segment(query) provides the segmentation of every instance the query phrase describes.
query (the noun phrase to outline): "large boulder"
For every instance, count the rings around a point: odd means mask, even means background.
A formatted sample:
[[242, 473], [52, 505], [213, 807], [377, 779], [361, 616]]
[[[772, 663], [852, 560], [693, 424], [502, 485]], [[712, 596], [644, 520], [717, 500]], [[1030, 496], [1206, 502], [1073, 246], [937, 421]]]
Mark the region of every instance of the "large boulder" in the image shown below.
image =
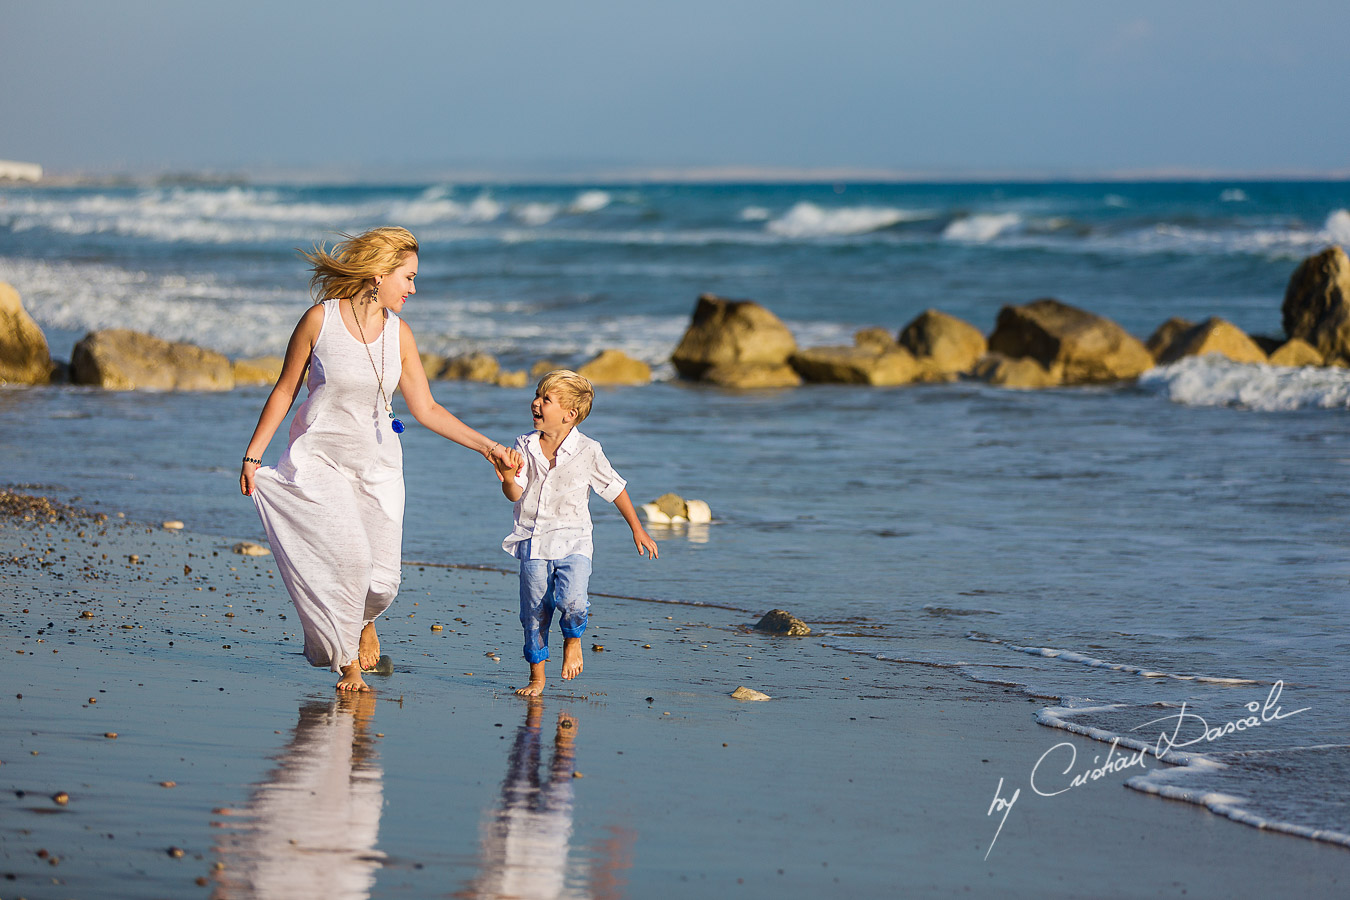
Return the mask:
[[1322, 355], [1304, 340], [1297, 338], [1292, 338], [1270, 353], [1268, 361], [1271, 365], [1291, 367], [1323, 366], [1324, 362]]
[[808, 383], [865, 384], [875, 386], [892, 386], [912, 383], [922, 375], [922, 367], [912, 354], [898, 346], [893, 349], [877, 352], [868, 348], [838, 346], [806, 348], [795, 353], [789, 359], [790, 366]]
[[1059, 385], [1059, 380], [1031, 357], [1012, 358], [996, 353], [990, 353], [981, 358], [972, 369], [971, 375], [976, 379], [992, 385], [1014, 389], [1034, 389], [1052, 387]]
[[578, 369], [578, 373], [597, 385], [638, 385], [650, 383], [652, 376], [650, 365], [640, 360], [635, 359], [618, 349], [606, 349]]
[[1179, 317], [1172, 317], [1160, 325], [1147, 340], [1146, 348], [1156, 362], [1166, 353], [1179, 336], [1195, 327], [1195, 322]]
[[0, 283], [0, 383], [43, 384], [50, 382], [53, 366], [47, 342], [40, 328], [24, 309], [18, 292], [8, 284]]
[[701, 380], [721, 387], [744, 390], [786, 388], [799, 386], [802, 382], [801, 376], [788, 364], [768, 365], [733, 363], [715, 366], [705, 371]]
[[921, 381], [948, 381], [960, 374], [969, 372], [987, 351], [987, 342], [981, 331], [972, 324], [934, 309], [923, 311], [898, 334], [898, 343], [917, 359], [922, 369]]
[[476, 352], [469, 355], [448, 360], [437, 374], [437, 378], [444, 380], [464, 380], [490, 384], [494, 384], [501, 371], [500, 363], [488, 353]]
[[112, 329], [90, 333], [74, 346], [71, 363], [72, 381], [77, 384], [94, 385], [109, 389], [126, 390], [134, 389], [220, 391], [234, 388], [234, 377], [230, 361], [222, 354], [185, 343], [176, 343], [126, 329]]
[[894, 348], [896, 342], [889, 330], [876, 326], [859, 329], [854, 335], [854, 346], [879, 352]]
[[1014, 359], [1032, 358], [1061, 384], [1091, 384], [1133, 379], [1154, 366], [1154, 362], [1143, 343], [1110, 320], [1050, 298], [1045, 298], [1020, 306], [1006, 306], [1000, 311], [994, 332], [989, 339], [989, 351]]
[[1178, 334], [1157, 356], [1159, 364], [1168, 364], [1187, 356], [1201, 356], [1217, 354], [1239, 363], [1267, 363], [1267, 355], [1247, 334], [1228, 321], [1217, 317], [1212, 317]]
[[1350, 366], [1350, 281], [1350, 259], [1340, 246], [1334, 246], [1304, 260], [1292, 274], [1286, 290], [1282, 306], [1283, 325], [1287, 336], [1305, 341], [1323, 356], [1327, 365]]
[[764, 307], [752, 301], [736, 301], [705, 294], [699, 297], [690, 324], [670, 359], [677, 371], [684, 378], [699, 379], [712, 367], [722, 365], [747, 365], [776, 366], [784, 364], [796, 349], [796, 343], [791, 333], [778, 317]]
[[264, 356], [237, 360], [232, 363], [235, 386], [262, 386], [273, 385], [279, 378], [284, 362], [280, 356]]

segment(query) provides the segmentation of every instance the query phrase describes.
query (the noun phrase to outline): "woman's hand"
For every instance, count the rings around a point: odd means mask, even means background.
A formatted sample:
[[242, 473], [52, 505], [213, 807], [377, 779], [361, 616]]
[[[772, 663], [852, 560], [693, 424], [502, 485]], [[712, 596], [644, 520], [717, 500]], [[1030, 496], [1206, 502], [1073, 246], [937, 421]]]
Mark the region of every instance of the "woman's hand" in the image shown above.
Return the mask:
[[500, 444], [495, 443], [484, 450], [484, 455], [493, 466], [500, 481], [505, 482], [508, 476], [514, 477], [523, 468], [524, 460], [520, 453], [513, 448], [507, 448]]
[[242, 465], [240, 480], [241, 493], [246, 496], [251, 496], [254, 489], [254, 474], [259, 466], [255, 463], [246, 461]]

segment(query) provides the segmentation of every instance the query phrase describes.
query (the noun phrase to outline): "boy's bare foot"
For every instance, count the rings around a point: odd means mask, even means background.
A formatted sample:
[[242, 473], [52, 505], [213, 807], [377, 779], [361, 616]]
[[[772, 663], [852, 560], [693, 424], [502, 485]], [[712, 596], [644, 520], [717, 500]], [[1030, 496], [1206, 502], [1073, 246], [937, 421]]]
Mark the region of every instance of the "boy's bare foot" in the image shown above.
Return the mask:
[[581, 674], [583, 667], [583, 655], [581, 647], [581, 638], [565, 638], [562, 672], [562, 680], [569, 680]]
[[530, 664], [530, 680], [526, 687], [516, 690], [517, 695], [529, 697], [537, 697], [541, 695], [546, 683], [545, 672], [545, 661]]
[[343, 691], [367, 692], [371, 690], [361, 676], [361, 666], [359, 661], [354, 661], [349, 665], [342, 667], [340, 680], [336, 683], [336, 690]]
[[361, 669], [365, 671], [373, 670], [378, 663], [380, 656], [380, 643], [373, 621], [365, 625], [360, 636], [358, 650], [358, 659]]

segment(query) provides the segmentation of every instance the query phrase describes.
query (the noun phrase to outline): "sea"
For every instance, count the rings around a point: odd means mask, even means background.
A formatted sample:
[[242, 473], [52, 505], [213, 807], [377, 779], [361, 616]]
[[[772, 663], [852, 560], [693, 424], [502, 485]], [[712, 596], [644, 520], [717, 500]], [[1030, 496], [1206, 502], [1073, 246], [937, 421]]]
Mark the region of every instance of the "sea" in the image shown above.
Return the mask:
[[[1003, 768], [1049, 802], [1057, 790], [1107, 790], [1102, 781], [1203, 806], [1238, 821], [1350, 849], [1350, 370], [1237, 365], [1218, 358], [1189, 358], [1122, 385], [1017, 392], [972, 382], [892, 388], [816, 386], [736, 393], [678, 381], [668, 361], [701, 292], [756, 300], [784, 319], [801, 345], [848, 344], [861, 327], [900, 328], [931, 307], [991, 330], [1001, 307], [1050, 296], [1110, 318], [1143, 339], [1169, 317], [1223, 317], [1251, 334], [1280, 336], [1282, 294], [1299, 261], [1334, 244], [1350, 247], [1350, 182], [1228, 181], [1066, 183], [296, 183], [178, 181], [0, 187], [0, 279], [15, 286], [61, 360], [88, 330], [127, 327], [241, 356], [279, 354], [310, 299], [301, 249], [379, 224], [406, 225], [420, 240], [419, 290], [403, 309], [422, 350], [449, 355], [488, 351], [510, 369], [577, 364], [612, 346], [653, 364], [653, 385], [601, 390], [585, 432], [602, 441], [638, 504], [671, 491], [710, 503], [713, 524], [653, 528], [661, 560], [639, 559], [621, 518], [597, 500], [596, 615], [610, 595], [691, 605], [746, 626], [774, 607], [804, 618], [844, 670], [891, 665], [945, 670], [962, 689], [1026, 693], [1046, 730], [1046, 754], [1031, 773]], [[268, 389], [247, 387], [223, 394], [121, 393], [57, 386], [0, 389], [0, 452], [5, 482], [146, 522], [180, 518], [194, 531], [248, 540], [264, 537], [250, 502], [238, 495], [238, 465]], [[511, 516], [487, 464], [402, 417], [408, 494], [404, 555], [409, 564], [510, 567], [500, 545]], [[467, 423], [501, 440], [529, 429], [530, 390], [441, 381], [435, 397]], [[1097, 759], [1068, 759], [1054, 728], [1100, 740]]]

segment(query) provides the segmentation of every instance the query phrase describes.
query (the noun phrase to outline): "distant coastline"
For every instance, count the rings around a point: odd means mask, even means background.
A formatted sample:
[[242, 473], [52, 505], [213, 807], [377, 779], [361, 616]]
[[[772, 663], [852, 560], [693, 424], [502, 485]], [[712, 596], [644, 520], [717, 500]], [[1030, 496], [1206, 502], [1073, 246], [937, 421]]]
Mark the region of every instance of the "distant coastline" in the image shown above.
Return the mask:
[[63, 187], [71, 186], [124, 187], [266, 185], [275, 183], [336, 185], [349, 184], [389, 185], [443, 183], [521, 185], [650, 184], [1032, 184], [1348, 182], [1350, 168], [1327, 170], [1212, 170], [1184, 167], [1096, 170], [1050, 169], [922, 169], [830, 167], [784, 167], [737, 165], [709, 166], [532, 165], [510, 166], [441, 166], [414, 164], [376, 169], [330, 167], [239, 167], [231, 170], [185, 169], [108, 172], [44, 171], [39, 181], [0, 180], [0, 188]]

